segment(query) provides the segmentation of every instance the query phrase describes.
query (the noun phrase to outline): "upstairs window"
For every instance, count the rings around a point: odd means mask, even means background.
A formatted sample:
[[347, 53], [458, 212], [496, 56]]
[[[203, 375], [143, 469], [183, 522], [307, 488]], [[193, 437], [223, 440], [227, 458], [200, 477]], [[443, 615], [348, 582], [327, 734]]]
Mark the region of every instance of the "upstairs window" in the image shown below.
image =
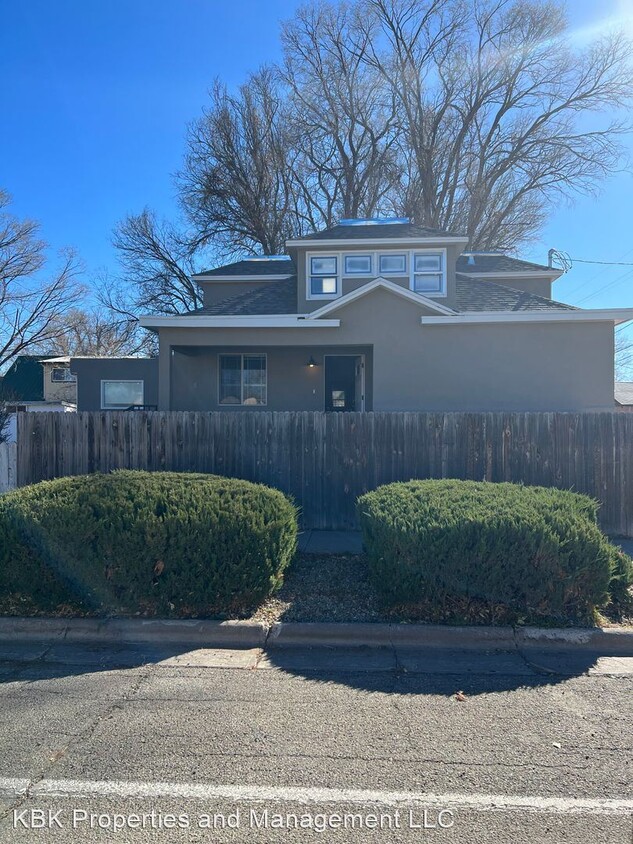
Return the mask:
[[443, 257], [443, 253], [438, 253], [427, 252], [423, 253], [415, 253], [413, 257], [413, 290], [421, 294], [434, 293], [442, 293], [445, 289], [445, 270]]
[[336, 256], [314, 256], [310, 258], [310, 296], [315, 297], [321, 296], [334, 297], [338, 295], [338, 260]]
[[53, 368], [51, 374], [51, 378], [52, 382], [60, 383], [75, 382], [77, 377], [73, 374], [72, 374], [69, 368], [61, 367], [59, 368]]
[[396, 275], [406, 273], [406, 254], [389, 254], [381, 254], [379, 257], [379, 270], [380, 274], [389, 275]]
[[266, 355], [252, 354], [226, 354], [220, 355], [219, 366], [219, 405], [228, 405], [261, 406], [267, 404], [267, 362]]
[[345, 255], [344, 260], [344, 271], [346, 276], [355, 275], [369, 276], [372, 272], [372, 255]]

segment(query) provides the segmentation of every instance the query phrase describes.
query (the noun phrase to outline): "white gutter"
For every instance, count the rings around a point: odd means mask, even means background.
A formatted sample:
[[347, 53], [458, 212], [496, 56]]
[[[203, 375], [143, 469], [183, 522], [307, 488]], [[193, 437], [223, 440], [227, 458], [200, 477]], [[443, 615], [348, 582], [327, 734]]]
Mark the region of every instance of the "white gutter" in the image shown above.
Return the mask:
[[340, 328], [340, 320], [334, 319], [309, 320], [303, 316], [295, 315], [265, 315], [261, 316], [251, 315], [238, 316], [214, 315], [150, 316], [139, 317], [139, 326], [146, 328], [262, 328]]
[[454, 316], [421, 317], [421, 323], [425, 325], [458, 325], [504, 323], [547, 323], [605, 321], [620, 324], [633, 320], [633, 308], [621, 309], [553, 310], [510, 312], [506, 311], [486, 312], [469, 312], [458, 314]]

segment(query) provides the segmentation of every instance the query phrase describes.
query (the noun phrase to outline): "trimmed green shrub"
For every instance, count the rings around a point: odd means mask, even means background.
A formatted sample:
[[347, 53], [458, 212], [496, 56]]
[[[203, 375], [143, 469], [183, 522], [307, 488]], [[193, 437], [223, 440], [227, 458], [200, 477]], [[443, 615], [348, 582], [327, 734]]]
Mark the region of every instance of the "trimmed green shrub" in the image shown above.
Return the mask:
[[441, 602], [456, 595], [510, 608], [519, 616], [561, 619], [588, 619], [594, 608], [606, 605], [613, 576], [622, 584], [626, 579], [625, 564], [597, 526], [597, 504], [586, 496], [550, 488], [453, 480], [424, 480], [386, 485], [361, 497], [358, 503], [360, 520], [374, 585], [389, 606], [410, 605], [420, 601]]
[[280, 491], [245, 481], [203, 474], [120, 471], [59, 479], [22, 488], [0, 498], [0, 590], [26, 595], [35, 602], [46, 592], [48, 603], [68, 601], [101, 611], [116, 611], [169, 615], [216, 615], [239, 614], [253, 607], [281, 584], [284, 570], [296, 551], [297, 527], [296, 508]]

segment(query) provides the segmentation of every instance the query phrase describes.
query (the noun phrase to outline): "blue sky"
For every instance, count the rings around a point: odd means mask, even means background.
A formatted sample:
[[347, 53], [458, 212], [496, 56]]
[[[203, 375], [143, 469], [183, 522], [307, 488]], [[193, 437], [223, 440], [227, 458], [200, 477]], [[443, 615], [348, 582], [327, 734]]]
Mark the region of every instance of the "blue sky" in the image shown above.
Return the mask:
[[[210, 82], [217, 76], [237, 86], [251, 69], [279, 57], [278, 24], [300, 4], [291, 0], [127, 0], [92, 2], [79, 0], [4, 0], [0, 41], [2, 128], [0, 132], [0, 185], [14, 195], [14, 211], [41, 220], [44, 236], [54, 248], [70, 245], [78, 250], [90, 271], [116, 267], [110, 240], [112, 228], [126, 213], [140, 211], [146, 204], [168, 217], [175, 211], [171, 176], [181, 164], [186, 124], [200, 114]], [[573, 207], [562, 206], [554, 212], [541, 237], [522, 255], [544, 263], [549, 247], [561, 249], [577, 258], [633, 262], [633, 175], [622, 174], [606, 183], [599, 198], [580, 198]], [[554, 286], [556, 298], [590, 307], [633, 306], [633, 266], [604, 267], [579, 264]], [[571, 22], [584, 38], [611, 17], [625, 17], [633, 35], [633, 0], [575, 0], [570, 5]]]

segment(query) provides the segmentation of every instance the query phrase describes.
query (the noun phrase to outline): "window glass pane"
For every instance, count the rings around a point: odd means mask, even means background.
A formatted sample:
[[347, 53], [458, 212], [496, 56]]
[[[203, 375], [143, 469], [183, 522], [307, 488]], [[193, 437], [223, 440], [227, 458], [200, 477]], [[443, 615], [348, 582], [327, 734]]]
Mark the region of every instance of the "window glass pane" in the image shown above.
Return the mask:
[[52, 368], [52, 382], [73, 382], [77, 379], [75, 375], [71, 374], [70, 369], [66, 368]]
[[337, 257], [311, 257], [311, 274], [335, 274], [337, 271]]
[[354, 255], [345, 256], [345, 273], [352, 274], [371, 273], [371, 262], [372, 264], [371, 256], [367, 255], [358, 256]]
[[327, 277], [318, 276], [314, 277], [311, 277], [311, 295], [327, 295], [329, 294], [336, 295], [337, 289], [337, 281], [336, 277]]
[[332, 393], [332, 407], [345, 407], [345, 391], [339, 390], [333, 390]]
[[406, 271], [406, 255], [381, 255], [379, 259], [380, 273], [398, 273]]
[[423, 274], [421, 275], [414, 275], [414, 288], [416, 292], [441, 292], [442, 288], [442, 282], [443, 276], [440, 274]]
[[143, 388], [143, 381], [107, 381], [103, 383], [103, 404], [105, 408], [124, 408], [134, 405], [141, 405], [144, 403]]
[[220, 355], [220, 381], [219, 404], [230, 405], [241, 404], [241, 355]]
[[418, 272], [433, 271], [438, 272], [442, 270], [441, 254], [415, 254], [415, 271]]
[[266, 355], [248, 355], [220, 355], [220, 390], [219, 403], [225, 405], [265, 405], [267, 400], [266, 371]]

